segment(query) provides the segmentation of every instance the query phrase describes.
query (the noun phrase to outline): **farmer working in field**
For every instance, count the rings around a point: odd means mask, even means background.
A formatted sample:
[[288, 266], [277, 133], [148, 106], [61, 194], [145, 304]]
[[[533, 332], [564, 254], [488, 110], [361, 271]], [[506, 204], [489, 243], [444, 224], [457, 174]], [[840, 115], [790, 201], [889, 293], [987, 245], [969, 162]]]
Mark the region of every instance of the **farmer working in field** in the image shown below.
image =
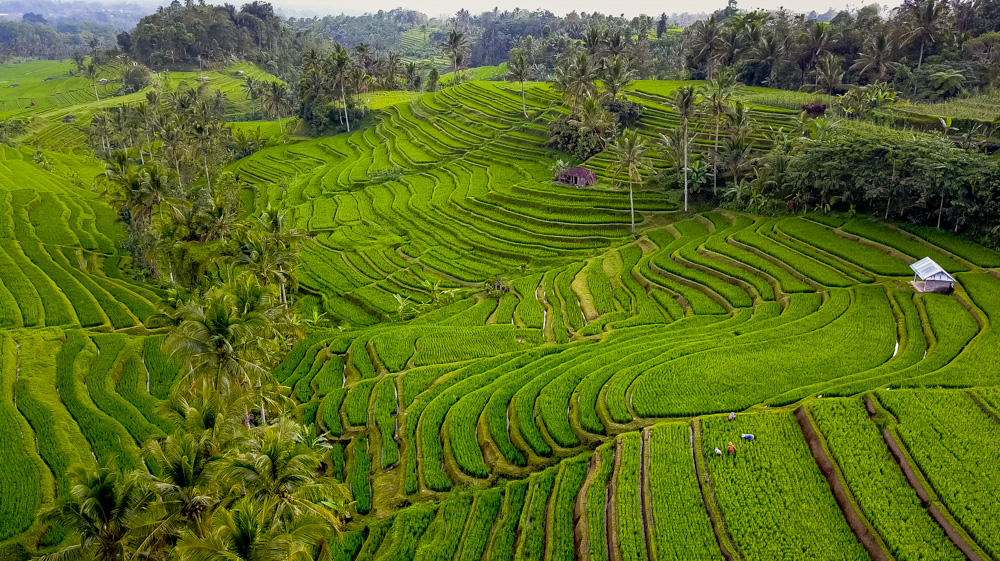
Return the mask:
[[728, 453], [733, 454], [737, 451], [733, 443], [730, 441], [728, 444], [727, 451]]
[[755, 436], [752, 434], [742, 434], [741, 436], [744, 440], [751, 441], [755, 440]]

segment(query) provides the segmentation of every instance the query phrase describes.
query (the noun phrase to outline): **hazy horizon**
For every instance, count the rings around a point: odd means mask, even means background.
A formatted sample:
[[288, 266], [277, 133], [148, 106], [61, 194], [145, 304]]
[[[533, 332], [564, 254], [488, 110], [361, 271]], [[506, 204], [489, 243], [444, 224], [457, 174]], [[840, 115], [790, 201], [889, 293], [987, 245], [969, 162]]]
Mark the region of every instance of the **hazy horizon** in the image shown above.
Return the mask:
[[[652, 2], [648, 0], [626, 0], [612, 4], [598, 0], [495, 0], [485, 3], [474, 3], [467, 0], [370, 0], [360, 7], [356, 4], [334, 3], [318, 0], [275, 0], [272, 5], [292, 15], [338, 15], [342, 13], [357, 15], [401, 7], [422, 12], [430, 17], [451, 16], [463, 8], [474, 14], [490, 11], [495, 7], [502, 11], [518, 8], [530, 10], [545, 9], [559, 16], [572, 12], [598, 12], [615, 15], [624, 14], [629, 17], [644, 14], [655, 16], [660, 14], [707, 13], [723, 8], [727, 5], [727, 0], [710, 0], [696, 4], [685, 2]], [[859, 3], [835, 0], [818, 3], [813, 0], [740, 0], [738, 7], [743, 10], [758, 9], [772, 10], [785, 8], [794, 12], [808, 13], [812, 11], [824, 13], [831, 9], [854, 9], [876, 2], [865, 2]]]

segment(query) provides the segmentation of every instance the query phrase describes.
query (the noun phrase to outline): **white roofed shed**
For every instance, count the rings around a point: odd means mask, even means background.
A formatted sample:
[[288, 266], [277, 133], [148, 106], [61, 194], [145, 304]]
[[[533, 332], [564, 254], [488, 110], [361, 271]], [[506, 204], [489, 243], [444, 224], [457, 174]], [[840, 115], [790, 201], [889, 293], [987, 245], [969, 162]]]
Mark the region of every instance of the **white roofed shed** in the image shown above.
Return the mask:
[[948, 292], [953, 289], [955, 279], [949, 274], [938, 264], [929, 257], [926, 257], [910, 265], [915, 274], [914, 280], [910, 282], [918, 292]]

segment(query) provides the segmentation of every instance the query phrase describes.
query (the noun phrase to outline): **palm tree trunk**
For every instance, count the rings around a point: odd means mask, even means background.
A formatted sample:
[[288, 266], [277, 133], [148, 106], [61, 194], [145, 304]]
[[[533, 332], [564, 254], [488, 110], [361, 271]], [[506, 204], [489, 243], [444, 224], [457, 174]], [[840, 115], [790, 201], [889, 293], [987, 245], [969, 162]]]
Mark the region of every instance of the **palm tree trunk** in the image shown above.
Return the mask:
[[683, 129], [682, 140], [684, 143], [684, 211], [688, 212], [688, 151], [687, 130], [687, 126], [685, 122]]
[[350, 132], [350, 127], [349, 118], [347, 110], [345, 91], [343, 81], [341, 81], [341, 86], [342, 100], [344, 112], [344, 116], [347, 128], [347, 132]]
[[631, 232], [634, 237], [635, 234], [634, 210], [633, 193], [633, 185], [632, 180], [630, 175], [629, 184], [630, 210], [631, 216]]
[[95, 93], [95, 97], [97, 102], [100, 102], [96, 81], [93, 82]]
[[204, 158], [204, 165], [206, 177], [207, 184], [208, 186], [209, 192], [211, 192], [211, 188], [210, 177], [209, 169], [207, 161], [207, 154]]
[[178, 159], [175, 154], [174, 160], [176, 173], [177, 173], [178, 185], [182, 190], [184, 188], [183, 187], [180, 170], [179, 165], [179, 159]]
[[939, 207], [937, 224], [937, 228], [941, 230], [941, 225], [943, 213], [943, 208], [945, 200], [945, 193], [942, 193], [940, 206]]
[[713, 156], [713, 196], [717, 196], [717, 182], [718, 160], [719, 137], [720, 121], [720, 115], [716, 115], [715, 145]]
[[[918, 59], [918, 66], [917, 70], [920, 70], [922, 63], [923, 53], [924, 55], [925, 39], [922, 37], [920, 51]], [[914, 75], [914, 80], [913, 93], [916, 94], [917, 88], [917, 80]]]
[[278, 116], [279, 132], [282, 138], [283, 144], [285, 144], [286, 143], [283, 131], [282, 122], [280, 115]]

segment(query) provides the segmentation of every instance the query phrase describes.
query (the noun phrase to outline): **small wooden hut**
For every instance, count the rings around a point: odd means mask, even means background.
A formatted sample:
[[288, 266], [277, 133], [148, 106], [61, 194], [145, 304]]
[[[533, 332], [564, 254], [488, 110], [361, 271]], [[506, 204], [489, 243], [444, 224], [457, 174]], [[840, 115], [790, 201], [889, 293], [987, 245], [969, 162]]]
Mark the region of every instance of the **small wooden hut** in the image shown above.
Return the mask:
[[950, 275], [939, 265], [929, 257], [926, 257], [910, 265], [915, 274], [914, 279], [909, 283], [919, 292], [925, 292], [948, 293], [953, 289], [955, 279]]
[[594, 172], [588, 169], [581, 167], [571, 167], [562, 171], [559, 176], [559, 181], [562, 183], [579, 187], [593, 185], [596, 181], [596, 176]]
[[63, 123], [73, 123], [77, 120], [76, 119], [75, 115], [71, 114], [67, 114], [62, 118]]
[[108, 83], [108, 79], [104, 78], [103, 78], [99, 80], [99, 84], [103, 85], [107, 85]]

